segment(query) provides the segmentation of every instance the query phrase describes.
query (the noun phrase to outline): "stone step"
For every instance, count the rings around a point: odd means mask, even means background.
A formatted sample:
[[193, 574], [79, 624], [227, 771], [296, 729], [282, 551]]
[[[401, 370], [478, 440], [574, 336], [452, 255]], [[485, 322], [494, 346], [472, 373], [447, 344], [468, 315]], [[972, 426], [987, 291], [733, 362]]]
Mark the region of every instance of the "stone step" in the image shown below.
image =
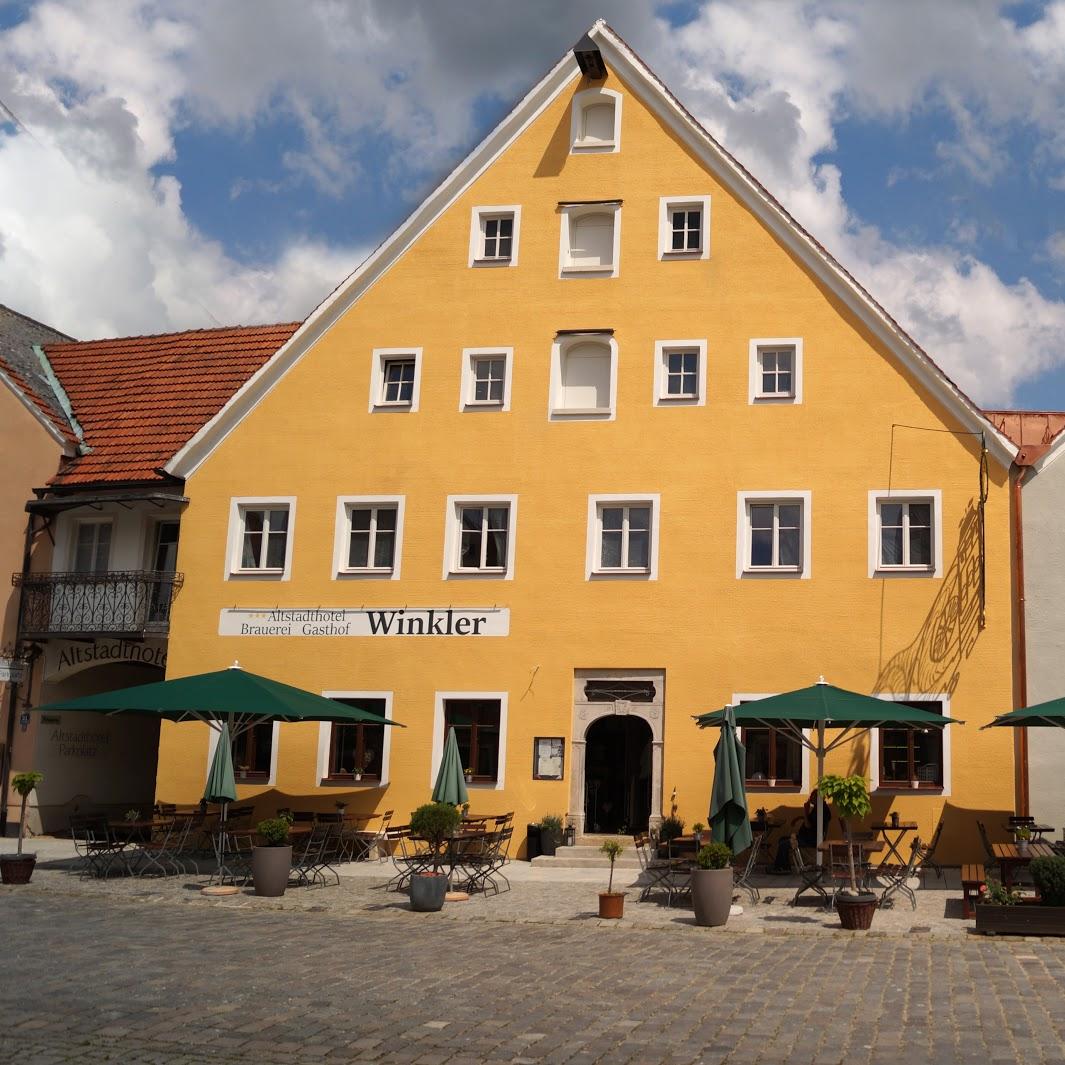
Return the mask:
[[[570, 852], [575, 848], [559, 848], [558, 853], [553, 857], [543, 855], [533, 858], [530, 864], [537, 867], [556, 868], [592, 869], [609, 870], [609, 863], [604, 855], [590, 856], [571, 856]], [[639, 871], [640, 867], [638, 859], [634, 856], [622, 855], [615, 863], [615, 870]]]

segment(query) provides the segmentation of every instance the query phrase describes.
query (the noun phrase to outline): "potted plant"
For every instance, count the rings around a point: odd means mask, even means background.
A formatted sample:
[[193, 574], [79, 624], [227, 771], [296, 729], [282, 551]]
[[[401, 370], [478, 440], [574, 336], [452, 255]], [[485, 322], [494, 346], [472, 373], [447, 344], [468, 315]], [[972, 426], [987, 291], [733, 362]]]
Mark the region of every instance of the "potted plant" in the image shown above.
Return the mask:
[[464, 770], [464, 774], [465, 780], [467, 784], [472, 783], [474, 774], [472, 767], [466, 767]]
[[599, 892], [599, 917], [603, 919], [619, 919], [623, 917], [625, 892], [613, 892], [612, 885], [615, 860], [623, 853], [624, 847], [618, 840], [608, 839], [600, 846], [600, 851], [606, 855], [610, 862], [610, 872], [607, 892]]
[[835, 900], [842, 927], [853, 930], [867, 930], [871, 925], [877, 904], [877, 897], [874, 893], [859, 889], [854, 859], [854, 846], [851, 824], [853, 819], [866, 817], [871, 811], [871, 803], [865, 778], [860, 775], [846, 776], [830, 775], [823, 778], [818, 785], [821, 795], [834, 806], [840, 818], [845, 824], [850, 891], [839, 891]]
[[413, 874], [410, 879], [409, 893], [412, 910], [423, 912], [439, 911], [443, 906], [449, 886], [447, 877], [440, 869], [440, 859], [447, 840], [452, 836], [461, 823], [461, 815], [458, 808], [448, 803], [431, 802], [420, 807], [411, 814], [410, 823], [411, 834], [426, 841], [431, 849], [433, 862], [432, 870]]
[[348, 806], [348, 802], [345, 800], [335, 800], [334, 805], [337, 812], [342, 815], [344, 814]]
[[4, 884], [25, 884], [30, 882], [36, 861], [36, 853], [24, 854], [23, 849], [27, 810], [27, 799], [43, 779], [43, 774], [38, 771], [28, 771], [14, 775], [11, 779], [11, 787], [21, 798], [21, 805], [18, 840], [16, 854], [0, 854], [0, 881]]
[[256, 832], [262, 844], [253, 846], [251, 866], [255, 895], [267, 897], [278, 897], [284, 895], [291, 872], [292, 858], [292, 847], [289, 841], [292, 819], [290, 815], [281, 814], [276, 817], [262, 820], [257, 825]]
[[692, 873], [691, 888], [693, 908], [697, 925], [705, 927], [719, 927], [727, 923], [732, 903], [733, 886], [732, 851], [725, 843], [711, 842], [700, 849], [696, 857], [697, 868]]
[[661, 843], [669, 844], [673, 840], [684, 834], [685, 822], [674, 814], [669, 816], [664, 818], [659, 828], [658, 838]]
[[1025, 825], [1021, 825], [1014, 829], [1015, 840], [1019, 854], [1024, 855], [1029, 854], [1029, 844], [1032, 836], [1031, 829]]
[[548, 814], [542, 817], [540, 822], [541, 834], [541, 854], [548, 856], [555, 856], [557, 847], [562, 844], [564, 825], [563, 819], [560, 815]]
[[697, 845], [702, 841], [702, 837], [705, 827], [705, 825], [701, 822], [695, 822], [692, 827], [693, 836]]
[[978, 898], [976, 908], [976, 932], [988, 934], [1041, 935], [1065, 936], [1065, 855], [1034, 858], [1028, 867], [1039, 894], [1038, 900], [1025, 899], [1016, 891], [992, 880], [988, 881], [987, 890]]

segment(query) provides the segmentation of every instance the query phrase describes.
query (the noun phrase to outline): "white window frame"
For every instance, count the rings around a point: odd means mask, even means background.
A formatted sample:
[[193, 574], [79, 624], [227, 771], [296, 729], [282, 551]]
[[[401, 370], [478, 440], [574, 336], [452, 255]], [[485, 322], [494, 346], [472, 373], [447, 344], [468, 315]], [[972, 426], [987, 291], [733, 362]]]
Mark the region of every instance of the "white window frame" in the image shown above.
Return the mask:
[[[518, 263], [519, 241], [521, 225], [521, 205], [478, 206], [472, 207], [468, 259], [468, 267], [473, 268], [498, 268], [515, 267]], [[510, 215], [513, 220], [513, 233], [510, 259], [495, 258], [491, 259], [482, 258], [484, 224], [487, 219], [494, 217], [504, 217]]]
[[429, 770], [429, 788], [434, 786], [443, 755], [444, 737], [445, 702], [449, 700], [497, 700], [500, 706], [498, 768], [497, 779], [494, 783], [467, 783], [467, 788], [473, 790], [503, 790], [505, 785], [507, 742], [508, 692], [504, 691], [479, 692], [475, 691], [435, 691], [434, 696], [434, 718], [432, 747]]
[[[669, 340], [655, 341], [654, 373], [653, 378], [653, 405], [665, 407], [686, 406], [705, 406], [707, 399], [706, 389], [707, 375], [707, 339], [690, 339], [688, 340]], [[693, 350], [697, 352], [698, 357], [697, 380], [696, 384], [697, 392], [695, 396], [671, 396], [667, 394], [668, 374], [668, 356], [672, 353]]]
[[[518, 496], [513, 494], [448, 495], [446, 504], [443, 570], [443, 580], [503, 580], [510, 581], [514, 579], [516, 534], [518, 511]], [[465, 507], [496, 507], [505, 506], [509, 508], [507, 553], [507, 562], [504, 570], [468, 570], [459, 568], [459, 553], [461, 545], [461, 509]]]
[[[737, 493], [737, 563], [736, 574], [738, 579], [810, 579], [812, 572], [812, 493], [808, 490], [742, 491]], [[802, 563], [800, 568], [753, 567], [749, 565], [751, 542], [751, 533], [749, 512], [751, 503], [799, 503], [802, 510]]]
[[[811, 787], [810, 750], [804, 743], [801, 747], [801, 783], [797, 791], [802, 794], [808, 794]], [[767, 693], [759, 693], [733, 692], [730, 704], [735, 707], [744, 702], [754, 702], [781, 694], [777, 692]], [[749, 783], [745, 786], [747, 791], [766, 792], [772, 794], [794, 794], [795, 790], [794, 786], [789, 786], [785, 788], [767, 786], [763, 789]], [[811, 735], [811, 730], [807, 728], [800, 730], [808, 742]], [[749, 726], [740, 723], [740, 730], [747, 727], [756, 728], [766, 727], [758, 724]]]
[[[556, 336], [552, 346], [550, 371], [548, 419], [552, 421], [592, 420], [597, 421], [613, 421], [616, 417], [616, 404], [618, 361], [618, 345], [612, 334], [589, 332]], [[571, 348], [587, 342], [598, 342], [606, 345], [610, 352], [609, 409], [576, 409], [568, 410], [559, 406], [562, 393], [562, 371], [563, 359]]]
[[[791, 337], [789, 338], [754, 338], [749, 341], [749, 405], [800, 405], [803, 401], [803, 337]], [[794, 352], [794, 362], [792, 379], [793, 391], [792, 395], [766, 394], [761, 393], [761, 350], [779, 348], [792, 348]]]
[[[605, 88], [592, 88], [573, 94], [571, 108], [570, 154], [613, 154], [620, 152], [623, 96], [620, 92]], [[614, 121], [613, 140], [609, 143], [581, 143], [584, 108], [612, 101], [614, 106]]]
[[115, 553], [117, 534], [117, 523], [113, 515], [103, 515], [94, 517], [81, 517], [73, 518], [69, 526], [69, 542], [67, 570], [72, 572], [76, 570], [79, 533], [82, 526], [93, 526], [96, 530], [94, 536], [94, 562], [99, 540], [99, 528], [106, 525], [110, 527], [107, 566], [105, 570], [96, 570], [84, 571], [86, 576], [96, 573], [107, 573], [115, 570]]
[[[622, 204], [617, 202], [569, 204], [560, 207], [559, 277], [563, 279], [602, 278], [615, 278], [619, 276], [621, 215]], [[572, 226], [583, 215], [612, 214], [613, 222], [611, 262], [610, 266], [577, 266], [569, 265]]]
[[[460, 388], [459, 411], [475, 411], [508, 412], [511, 408], [511, 394], [513, 367], [513, 347], [471, 347], [463, 349], [460, 370]], [[474, 365], [476, 361], [483, 358], [501, 358], [505, 361], [504, 376], [503, 398], [501, 402], [489, 401], [478, 401], [473, 398], [475, 382]]]
[[[908, 490], [895, 489], [870, 490], [868, 494], [868, 513], [869, 545], [868, 576], [872, 578], [941, 578], [943, 573], [942, 520], [942, 491], [938, 489]], [[880, 520], [880, 505], [885, 502], [930, 504], [932, 509], [932, 565], [886, 566], [881, 563]]]
[[[709, 258], [710, 248], [710, 196], [691, 196], [661, 197], [659, 213], [659, 245], [658, 256], [659, 260], [705, 260]], [[696, 250], [686, 250], [674, 251], [671, 246], [672, 234], [671, 214], [674, 210], [698, 208], [702, 211], [700, 248]]]
[[[947, 725], [942, 727], [943, 773], [943, 781], [942, 788], [932, 788], [920, 789], [881, 786], [879, 776], [880, 728], [870, 729], [869, 766], [872, 793], [899, 795], [921, 795], [939, 798], [950, 797], [952, 792], [951, 733], [953, 726]], [[951, 695], [947, 693], [875, 693], [876, 698], [891, 702], [914, 701], [936, 701], [941, 703], [943, 717], [951, 717]]]
[[[374, 348], [372, 354], [369, 405], [369, 412], [387, 412], [416, 413], [419, 408], [422, 359], [423, 348], [419, 347]], [[386, 362], [414, 359], [414, 377], [411, 403], [384, 402], [384, 380]]]
[[[263, 496], [259, 497], [231, 497], [224, 580], [263, 580], [286, 581], [290, 580], [295, 536], [296, 496]], [[287, 508], [289, 515], [284, 566], [280, 568], [245, 569], [240, 566], [242, 556], [244, 527], [243, 515], [246, 510], [279, 509]]]
[[[252, 781], [241, 781], [238, 773], [236, 783], [242, 787], [264, 788], [276, 786], [280, 730], [280, 721], [271, 722], [272, 727], [271, 748], [271, 757], [268, 780], [264, 781], [260, 780]], [[206, 772], [209, 774], [219, 739], [219, 732], [213, 728], [209, 728], [209, 738], [206, 767]]]
[[[661, 493], [602, 493], [589, 495], [586, 540], [586, 557], [585, 580], [637, 580], [654, 581], [658, 579], [660, 527], [661, 519]], [[646, 570], [628, 569], [603, 569], [600, 564], [601, 552], [601, 507], [618, 506], [650, 506], [651, 512], [649, 554], [649, 565]]]
[[[336, 580], [366, 579], [377, 580], [400, 580], [401, 572], [405, 495], [345, 495], [337, 497], [336, 510], [333, 564], [331, 579]], [[374, 567], [355, 569], [348, 567], [347, 562], [349, 551], [349, 515], [351, 510], [369, 507], [383, 507], [394, 506], [396, 511], [395, 549], [393, 567], [389, 569]]]
[[[317, 763], [317, 777], [312, 783], [315, 788], [323, 790], [331, 790], [339, 787], [346, 788], [382, 789], [390, 784], [390, 761], [391, 739], [395, 726], [385, 726], [383, 732], [381, 778], [377, 781], [350, 781], [322, 783], [327, 777], [328, 763], [330, 750], [331, 730], [334, 722], [319, 722], [319, 729]], [[383, 700], [385, 704], [384, 715], [390, 721], [393, 717], [393, 703], [394, 693], [390, 691], [338, 690], [321, 691], [322, 697], [334, 699], [352, 699], [359, 698]]]

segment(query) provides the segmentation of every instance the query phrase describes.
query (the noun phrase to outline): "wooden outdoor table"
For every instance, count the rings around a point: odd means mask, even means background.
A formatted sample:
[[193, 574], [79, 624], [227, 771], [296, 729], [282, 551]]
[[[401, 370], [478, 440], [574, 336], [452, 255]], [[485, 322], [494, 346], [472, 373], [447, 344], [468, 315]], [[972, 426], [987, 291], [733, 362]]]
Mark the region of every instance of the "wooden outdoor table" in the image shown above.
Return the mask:
[[[899, 849], [902, 842], [907, 834], [917, 830], [918, 823], [910, 821], [901, 821], [897, 824], [888, 821], [870, 825], [872, 830], [880, 832], [887, 847], [887, 852], [880, 861], [877, 869], [878, 873], [890, 864], [906, 865], [906, 861]], [[895, 833], [894, 839], [890, 834]]]
[[1027, 866], [1034, 857], [1053, 857], [1056, 853], [1048, 843], [1033, 841], [1026, 846], [1026, 853], [1021, 853], [1016, 843], [992, 843], [992, 852], [999, 864], [1001, 880], [1005, 887], [1010, 888], [1013, 884], [1013, 871], [1020, 866]]
[[1040, 837], [1047, 833], [1055, 832], [1054, 826], [1034, 823], [1016, 823], [1002, 825], [1004, 830], [1011, 834], [1015, 834], [1019, 830], [1026, 827], [1035, 838], [1035, 841], [1041, 841]]
[[[855, 840], [853, 845], [862, 847], [863, 855], [874, 854], [878, 854], [885, 849], [885, 840]], [[846, 846], [846, 840], [827, 840], [822, 842], [817, 849], [822, 853], [828, 853], [831, 846]]]

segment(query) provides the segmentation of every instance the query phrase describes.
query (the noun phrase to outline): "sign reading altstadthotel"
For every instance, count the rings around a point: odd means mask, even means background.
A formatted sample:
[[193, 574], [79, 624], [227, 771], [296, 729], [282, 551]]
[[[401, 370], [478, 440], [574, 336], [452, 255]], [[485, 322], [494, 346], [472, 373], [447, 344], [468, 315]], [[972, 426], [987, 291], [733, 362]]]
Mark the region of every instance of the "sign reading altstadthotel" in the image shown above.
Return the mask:
[[409, 608], [379, 609], [353, 608], [223, 608], [220, 613], [219, 635], [254, 637], [283, 636], [353, 637], [392, 636], [507, 636], [509, 632], [509, 610], [505, 608], [470, 609], [466, 608]]

